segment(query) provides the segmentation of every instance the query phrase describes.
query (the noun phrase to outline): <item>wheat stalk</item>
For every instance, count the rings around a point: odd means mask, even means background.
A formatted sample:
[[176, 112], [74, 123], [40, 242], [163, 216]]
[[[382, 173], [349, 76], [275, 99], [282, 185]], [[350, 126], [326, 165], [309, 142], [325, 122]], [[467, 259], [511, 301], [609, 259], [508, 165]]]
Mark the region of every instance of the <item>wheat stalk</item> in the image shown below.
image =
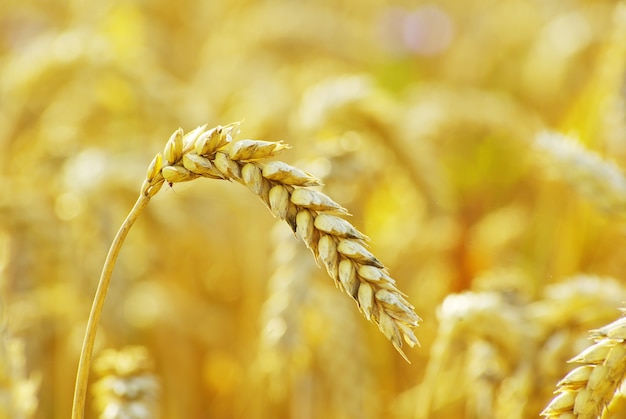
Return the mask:
[[590, 332], [591, 337], [597, 342], [569, 361], [584, 364], [569, 372], [558, 384], [557, 394], [540, 415], [550, 418], [567, 418], [592, 419], [601, 417], [606, 407], [613, 398], [618, 388], [626, 376], [626, 316], [608, 325]]
[[157, 154], [150, 164], [138, 200], [115, 237], [104, 265], [88, 323], [78, 368], [72, 414], [72, 419], [83, 418], [88, 375], [98, 322], [115, 262], [127, 233], [150, 200], [166, 182], [170, 184], [193, 180], [200, 177], [233, 180], [245, 185], [263, 201], [273, 214], [286, 222], [311, 250], [317, 260], [322, 262], [337, 286], [351, 296], [367, 319], [374, 322], [408, 363], [409, 361], [402, 350], [403, 340], [411, 347], [419, 343], [412, 330], [421, 320], [414, 311], [414, 307], [405, 299], [406, 295], [399, 291], [384, 265], [367, 248], [368, 238], [340, 216], [348, 215], [348, 211], [323, 193], [310, 188], [322, 184], [315, 177], [283, 162], [275, 161], [264, 163], [259, 161], [272, 157], [289, 147], [281, 142], [249, 140], [232, 141], [239, 130], [239, 122], [209, 129], [204, 125], [186, 134], [180, 128], [174, 132], [166, 144], [163, 154]]

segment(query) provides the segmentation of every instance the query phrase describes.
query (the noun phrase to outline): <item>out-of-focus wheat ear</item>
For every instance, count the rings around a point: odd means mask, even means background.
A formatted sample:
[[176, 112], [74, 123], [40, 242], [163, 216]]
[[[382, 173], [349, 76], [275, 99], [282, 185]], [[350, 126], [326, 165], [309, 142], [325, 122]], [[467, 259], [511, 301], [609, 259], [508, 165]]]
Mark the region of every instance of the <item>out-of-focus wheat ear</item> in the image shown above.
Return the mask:
[[540, 414], [548, 418], [560, 418], [564, 415], [570, 415], [575, 418], [584, 419], [599, 418], [613, 398], [618, 388], [624, 380], [626, 373], [626, 343], [622, 337], [624, 333], [626, 318], [622, 318], [612, 323], [589, 333], [596, 343], [586, 349], [578, 355], [570, 360], [581, 365], [573, 370], [558, 383], [557, 395]]
[[[528, 329], [521, 307], [510, 302], [501, 292], [490, 292], [452, 294], [446, 297], [438, 309], [439, 329], [430, 352], [430, 358], [423, 381], [434, 384], [422, 387], [416, 406], [416, 418], [430, 418], [435, 402], [444, 403], [449, 400], [439, 400], [443, 397], [450, 397], [451, 392], [463, 392], [467, 397], [474, 417], [490, 417], [486, 414], [494, 409], [496, 390], [507, 373], [505, 369], [506, 363], [514, 364], [522, 358], [522, 348], [527, 349], [534, 344], [525, 334]], [[440, 378], [448, 373], [455, 374], [464, 373], [470, 376], [468, 380], [469, 386], [456, 383], [448, 383]], [[449, 371], [452, 367], [465, 369], [463, 371]], [[451, 362], [462, 356], [463, 362]], [[468, 353], [458, 353], [467, 349]]]
[[25, 346], [25, 342], [21, 339], [13, 336], [8, 326], [5, 322], [4, 315], [0, 310], [0, 344], [0, 381], [2, 385], [0, 389], [0, 418], [10, 418], [29, 419], [34, 417], [38, 406], [38, 398], [37, 394], [41, 383], [41, 375], [36, 373], [29, 376], [27, 372]]
[[[268, 283], [268, 297], [263, 306], [262, 315], [262, 328], [256, 360], [252, 367], [259, 370], [263, 379], [259, 384], [258, 397], [263, 400], [261, 410], [269, 399], [274, 406], [287, 403], [301, 387], [302, 380], [307, 380], [314, 371], [318, 378], [306, 386], [311, 395], [309, 414], [314, 417], [329, 416], [372, 419], [380, 416], [379, 401], [369, 396], [376, 384], [371, 368], [363, 368], [371, 354], [359, 327], [355, 322], [353, 307], [341, 303], [342, 296], [322, 282], [314, 280], [323, 272], [315, 264], [302, 246], [296, 242], [283, 225], [277, 225], [271, 231], [271, 240], [275, 245], [273, 256], [275, 270]], [[254, 412], [263, 417], [277, 417], [276, 412]], [[309, 354], [306, 362], [302, 362], [302, 352]], [[315, 326], [320, 322], [325, 325], [322, 330]]]
[[94, 370], [100, 378], [93, 384], [94, 405], [99, 418], [104, 419], [122, 418], [133, 419], [155, 419], [159, 417], [159, 406], [160, 384], [158, 377], [153, 373], [153, 363], [146, 348], [137, 346], [130, 346], [119, 351], [110, 349], [103, 351], [94, 361]]
[[598, 154], [587, 149], [573, 138], [554, 132], [542, 132], [537, 137], [534, 144], [538, 156], [538, 160], [543, 165], [545, 170], [551, 177], [567, 182], [579, 193], [603, 210], [626, 217], [626, 178], [620, 168], [614, 163], [605, 159]]

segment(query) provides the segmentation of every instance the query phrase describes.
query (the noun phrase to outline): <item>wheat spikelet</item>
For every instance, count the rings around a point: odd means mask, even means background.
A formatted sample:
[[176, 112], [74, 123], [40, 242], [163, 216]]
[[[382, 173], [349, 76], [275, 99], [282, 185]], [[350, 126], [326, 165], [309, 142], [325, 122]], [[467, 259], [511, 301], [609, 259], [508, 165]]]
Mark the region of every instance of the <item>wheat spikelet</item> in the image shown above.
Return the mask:
[[158, 192], [164, 182], [173, 183], [188, 181], [201, 177], [234, 180], [246, 186], [263, 201], [273, 214], [286, 222], [311, 250], [317, 260], [322, 262], [337, 286], [351, 296], [367, 319], [373, 321], [403, 357], [408, 361], [402, 350], [403, 340], [411, 347], [418, 343], [412, 329], [421, 322], [403, 293], [399, 291], [384, 265], [367, 249], [368, 238], [340, 216], [348, 211], [321, 192], [306, 188], [321, 185], [320, 181], [313, 176], [285, 163], [277, 161], [262, 163], [258, 161], [271, 157], [288, 147], [282, 143], [248, 140], [233, 142], [233, 137], [239, 132], [239, 123], [207, 129], [205, 125], [184, 135], [181, 128], [173, 133], [166, 145], [163, 155], [159, 154], [152, 161], [142, 188], [143, 195], [149, 198]]
[[95, 397], [95, 406], [101, 419], [154, 419], [159, 417], [158, 408], [159, 381], [152, 371], [152, 362], [146, 349], [142, 347], [132, 346], [118, 351], [110, 349], [103, 351], [95, 361], [94, 368], [101, 377], [94, 385], [92, 389]]
[[597, 342], [569, 361], [583, 364], [574, 369], [558, 383], [557, 395], [540, 414], [549, 418], [562, 418], [569, 417], [583, 419], [599, 418], [613, 397], [626, 376], [626, 317], [623, 317], [608, 325], [590, 332], [591, 337]]

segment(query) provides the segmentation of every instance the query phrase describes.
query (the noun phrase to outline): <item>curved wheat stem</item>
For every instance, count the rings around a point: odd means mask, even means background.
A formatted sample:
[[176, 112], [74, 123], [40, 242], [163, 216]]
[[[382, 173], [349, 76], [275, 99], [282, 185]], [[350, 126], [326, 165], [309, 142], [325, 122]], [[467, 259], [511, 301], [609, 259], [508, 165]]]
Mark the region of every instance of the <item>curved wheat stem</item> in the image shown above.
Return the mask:
[[151, 198], [160, 190], [164, 182], [173, 183], [188, 181], [201, 177], [233, 180], [245, 185], [262, 200], [275, 215], [286, 222], [311, 250], [317, 260], [322, 262], [337, 285], [352, 297], [366, 318], [374, 322], [408, 363], [408, 359], [402, 350], [403, 340], [411, 347], [419, 343], [412, 330], [421, 321], [403, 293], [398, 290], [384, 265], [367, 249], [368, 238], [339, 215], [348, 215], [347, 210], [324, 194], [309, 187], [322, 185], [320, 181], [311, 175], [285, 163], [277, 161], [262, 163], [258, 161], [274, 156], [289, 147], [283, 143], [251, 140], [231, 141], [239, 130], [239, 122], [206, 130], [206, 124], [184, 135], [182, 128], [174, 132], [166, 144], [163, 154], [157, 154], [150, 164], [138, 200], [115, 237], [104, 265], [88, 323], [78, 369], [72, 414], [73, 419], [83, 418], [88, 375], [97, 327], [114, 265], [126, 235]]
[[562, 379], [558, 384], [557, 394], [540, 415], [550, 418], [564, 418], [593, 419], [601, 417], [606, 407], [613, 398], [618, 388], [626, 376], [626, 316], [604, 327], [589, 332], [597, 342], [569, 361], [583, 364], [573, 370]]
[[[112, 243], [105, 261], [94, 299], [87, 325], [80, 356], [75, 387], [72, 411], [72, 419], [83, 418], [88, 382], [88, 378], [94, 344], [100, 316], [103, 307], [114, 266], [124, 241], [130, 229], [143, 210], [147, 205], [151, 196], [159, 189], [151, 186], [149, 190], [144, 187], [140, 196], [129, 214], [123, 223]], [[151, 195], [149, 191], [155, 191]]]

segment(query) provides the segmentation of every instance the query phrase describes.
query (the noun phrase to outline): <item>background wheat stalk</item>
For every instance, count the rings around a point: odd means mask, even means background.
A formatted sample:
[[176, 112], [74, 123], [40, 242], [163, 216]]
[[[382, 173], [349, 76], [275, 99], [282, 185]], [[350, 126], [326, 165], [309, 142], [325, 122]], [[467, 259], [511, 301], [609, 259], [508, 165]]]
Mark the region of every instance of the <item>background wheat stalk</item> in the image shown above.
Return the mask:
[[175, 131], [166, 144], [163, 154], [157, 154], [150, 164], [137, 201], [114, 239], [105, 262], [90, 315], [78, 369], [72, 417], [78, 418], [83, 416], [89, 369], [97, 327], [114, 265], [126, 235], [149, 201], [161, 188], [166, 181], [170, 184], [188, 181], [201, 177], [234, 180], [245, 185], [263, 201], [273, 214], [286, 222], [311, 250], [317, 260], [322, 262], [335, 284], [353, 298], [366, 318], [374, 322], [408, 363], [408, 359], [402, 350], [403, 340], [412, 347], [419, 342], [412, 331], [421, 320], [414, 311], [414, 307], [405, 299], [406, 295], [399, 291], [384, 265], [367, 248], [368, 238], [340, 216], [348, 215], [348, 211], [326, 195], [309, 187], [320, 186], [321, 182], [313, 176], [299, 169], [279, 161], [264, 163], [258, 162], [276, 155], [289, 146], [279, 142], [244, 140], [233, 142], [233, 137], [239, 133], [239, 122], [209, 129], [204, 125], [184, 135], [182, 128]]
[[603, 413], [613, 398], [618, 388], [625, 378], [626, 372], [626, 317], [623, 317], [608, 325], [590, 332], [591, 337], [597, 342], [569, 361], [584, 364], [569, 372], [558, 384], [557, 395], [540, 414], [549, 418], [568, 418], [591, 419], [601, 417]]

